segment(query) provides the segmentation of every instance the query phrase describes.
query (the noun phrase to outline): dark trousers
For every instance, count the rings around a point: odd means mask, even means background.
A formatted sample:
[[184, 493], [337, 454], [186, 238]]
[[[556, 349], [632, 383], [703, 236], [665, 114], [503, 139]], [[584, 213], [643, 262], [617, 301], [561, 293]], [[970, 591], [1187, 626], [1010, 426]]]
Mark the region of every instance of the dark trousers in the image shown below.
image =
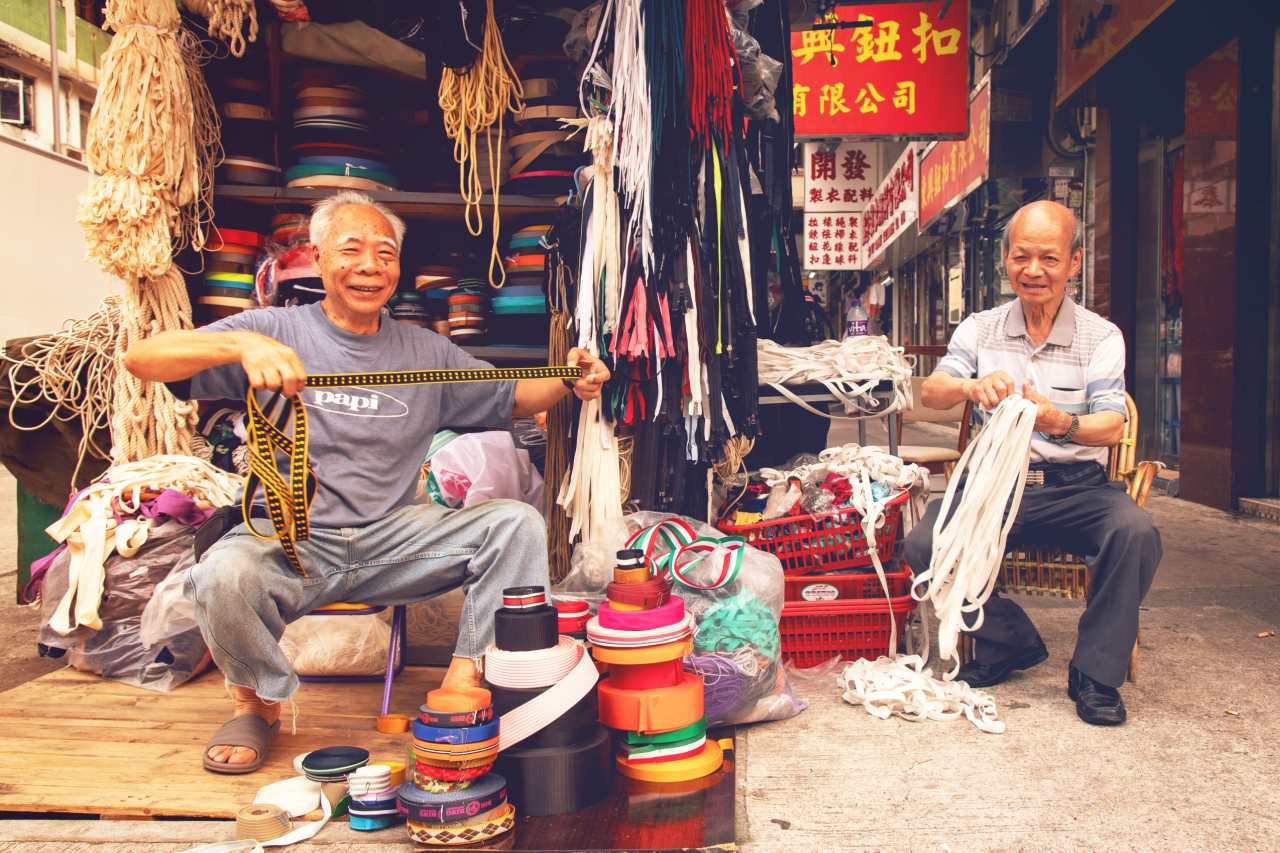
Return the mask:
[[[1118, 482], [1108, 482], [1100, 465], [1095, 473], [1075, 484], [1027, 487], [1008, 540], [1008, 547], [1057, 547], [1084, 557], [1090, 569], [1088, 600], [1078, 626], [1077, 644], [1071, 664], [1090, 677], [1112, 687], [1122, 685], [1138, 630], [1139, 606], [1151, 586], [1162, 552], [1161, 538], [1148, 513], [1135, 505]], [[1021, 606], [996, 592], [984, 606], [984, 623], [974, 634], [976, 659], [984, 663], [998, 663], [1041, 641], [1035, 627]], [[928, 569], [932, 548], [933, 528], [941, 507], [941, 500], [932, 502], [905, 541], [905, 556], [916, 574]]]

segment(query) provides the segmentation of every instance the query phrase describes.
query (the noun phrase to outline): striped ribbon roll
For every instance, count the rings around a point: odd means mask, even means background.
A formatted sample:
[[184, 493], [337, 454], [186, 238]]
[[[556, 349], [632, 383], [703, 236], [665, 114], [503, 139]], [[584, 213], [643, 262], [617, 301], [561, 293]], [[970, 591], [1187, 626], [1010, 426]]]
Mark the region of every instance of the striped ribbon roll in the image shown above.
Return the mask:
[[594, 688], [599, 678], [599, 673], [591, 657], [575, 641], [574, 646], [578, 656], [575, 666], [564, 678], [537, 696], [502, 716], [499, 741], [501, 751], [510, 749], [557, 720], [572, 708]]
[[502, 595], [504, 608], [523, 609], [541, 606], [546, 603], [546, 596], [545, 589], [540, 586], [529, 586], [527, 587], [516, 587], [504, 589]]
[[547, 687], [557, 683], [572, 671], [583, 652], [577, 641], [570, 637], [562, 635], [554, 647], [526, 651], [505, 651], [491, 645], [485, 652], [485, 678], [493, 685], [512, 688], [528, 688]]
[[694, 624], [693, 616], [686, 613], [685, 617], [678, 623], [664, 627], [640, 631], [620, 630], [605, 628], [600, 624], [599, 616], [594, 617], [587, 623], [587, 633], [589, 641], [595, 646], [610, 648], [627, 649], [642, 648], [672, 643], [692, 635]]

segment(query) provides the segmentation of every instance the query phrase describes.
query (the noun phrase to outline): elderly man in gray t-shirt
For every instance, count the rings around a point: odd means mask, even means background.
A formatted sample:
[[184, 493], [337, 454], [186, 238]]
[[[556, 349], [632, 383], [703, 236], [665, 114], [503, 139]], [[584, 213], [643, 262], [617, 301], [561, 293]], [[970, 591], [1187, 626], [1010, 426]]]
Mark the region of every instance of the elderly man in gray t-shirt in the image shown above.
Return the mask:
[[209, 741], [203, 765], [214, 772], [243, 773], [260, 767], [270, 738], [279, 725], [280, 702], [291, 697], [299, 683], [277, 642], [287, 624], [319, 606], [344, 600], [383, 605], [405, 604], [460, 587], [467, 592], [455, 651], [444, 686], [479, 685], [478, 661], [493, 635], [492, 619], [504, 587], [548, 584], [545, 524], [536, 509], [517, 501], [493, 501], [459, 511], [414, 502], [421, 463], [438, 427], [504, 427], [513, 418], [547, 410], [571, 390], [582, 400], [596, 398], [610, 371], [587, 351], [571, 350], [567, 363], [583, 366], [583, 377], [571, 385], [556, 378], [513, 382], [331, 389], [306, 388], [307, 374], [487, 367], [450, 342], [430, 331], [389, 320], [381, 310], [397, 289], [404, 222], [360, 192], [341, 192], [317, 204], [311, 220], [311, 243], [327, 294], [319, 304], [248, 311], [197, 330], [166, 332], [134, 345], [126, 354], [126, 367], [142, 379], [165, 382], [193, 399], [239, 398], [252, 388], [263, 400], [273, 392], [300, 396], [307, 409], [311, 459], [317, 479], [310, 537], [296, 545], [309, 576], [298, 575], [276, 541], [259, 539], [242, 524], [212, 545], [190, 572], [186, 590], [215, 661], [233, 688], [235, 714]]

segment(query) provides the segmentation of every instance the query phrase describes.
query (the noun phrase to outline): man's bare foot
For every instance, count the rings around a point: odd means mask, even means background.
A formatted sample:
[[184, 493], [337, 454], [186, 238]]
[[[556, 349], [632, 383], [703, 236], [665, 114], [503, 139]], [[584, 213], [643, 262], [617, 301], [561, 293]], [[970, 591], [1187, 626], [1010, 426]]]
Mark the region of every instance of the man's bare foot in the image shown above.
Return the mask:
[[[280, 703], [268, 703], [260, 699], [250, 688], [230, 687], [234, 699], [235, 707], [233, 716], [238, 717], [251, 714], [261, 717], [269, 724], [273, 724], [280, 718], [281, 710]], [[210, 748], [207, 754], [211, 760], [219, 763], [238, 764], [249, 764], [257, 758], [257, 752], [253, 748], [221, 745]]]
[[481, 686], [481, 677], [479, 668], [475, 660], [462, 657], [454, 656], [442, 681], [441, 688], [475, 688]]

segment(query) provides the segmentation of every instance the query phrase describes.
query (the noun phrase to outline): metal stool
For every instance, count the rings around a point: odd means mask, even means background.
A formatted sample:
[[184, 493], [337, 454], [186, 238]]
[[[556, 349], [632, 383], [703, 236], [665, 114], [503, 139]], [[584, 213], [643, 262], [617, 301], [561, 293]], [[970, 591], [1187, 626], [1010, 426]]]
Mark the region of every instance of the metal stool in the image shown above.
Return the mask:
[[[394, 605], [391, 623], [391, 631], [385, 673], [381, 675], [328, 675], [298, 676], [302, 682], [331, 683], [384, 682], [380, 715], [387, 715], [389, 708], [393, 680], [404, 670], [406, 649], [407, 617], [405, 605]], [[356, 603], [337, 602], [313, 610], [306, 615], [350, 616], [371, 615], [385, 611], [385, 606]]]

